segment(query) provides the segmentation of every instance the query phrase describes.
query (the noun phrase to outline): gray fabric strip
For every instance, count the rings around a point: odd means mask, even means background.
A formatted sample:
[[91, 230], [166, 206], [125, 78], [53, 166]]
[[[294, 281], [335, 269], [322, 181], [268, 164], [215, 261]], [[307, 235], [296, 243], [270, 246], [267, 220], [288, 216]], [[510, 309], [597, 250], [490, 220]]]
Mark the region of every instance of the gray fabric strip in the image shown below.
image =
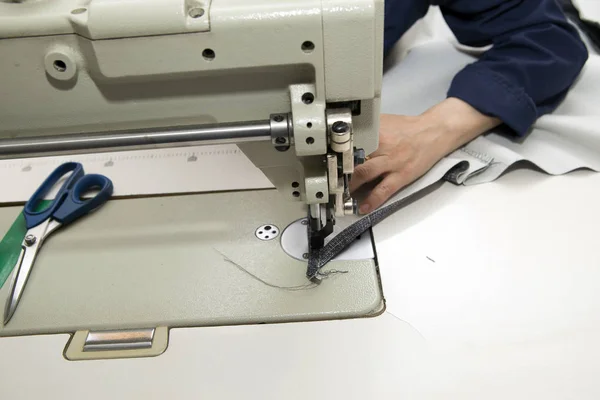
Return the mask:
[[[344, 250], [366, 231], [397, 211], [417, 200], [439, 187], [435, 183], [407, 196], [391, 202], [384, 206], [379, 208], [347, 227], [333, 238], [322, 248], [318, 250], [309, 249], [309, 254], [307, 272], [307, 278], [312, 281], [318, 283], [321, 281], [320, 270], [325, 265]], [[456, 177], [460, 176], [462, 172], [469, 168], [469, 163], [465, 161], [456, 164], [446, 172], [442, 179], [436, 182], [440, 183], [444, 180], [457, 184]], [[310, 234], [310, 228], [308, 228], [306, 233]]]

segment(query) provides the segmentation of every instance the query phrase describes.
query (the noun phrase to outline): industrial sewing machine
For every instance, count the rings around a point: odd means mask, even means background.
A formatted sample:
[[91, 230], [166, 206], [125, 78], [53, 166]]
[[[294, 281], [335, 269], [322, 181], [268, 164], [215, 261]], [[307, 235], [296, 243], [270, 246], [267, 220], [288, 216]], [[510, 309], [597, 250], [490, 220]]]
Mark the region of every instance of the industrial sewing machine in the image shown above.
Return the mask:
[[156, 0], [143, 5], [138, 1], [65, 1], [33, 0], [0, 2], [1, 101], [0, 156], [11, 156], [165, 145], [178, 146], [188, 143], [236, 142], [254, 164], [260, 168], [286, 199], [302, 201], [308, 205], [313, 247], [320, 247], [331, 232], [335, 218], [355, 213], [356, 205], [348, 192], [348, 183], [356, 164], [377, 147], [378, 117], [381, 79], [382, 1], [366, 0], [340, 1]]
[[[278, 196], [252, 203], [253, 210], [246, 210], [247, 204], [236, 204], [245, 213], [254, 213], [258, 219], [275, 201], [300, 203], [306, 211], [310, 248], [319, 249], [332, 232], [336, 222], [356, 213], [356, 203], [347, 190], [354, 168], [377, 147], [382, 64], [383, 0], [157, 0], [145, 2], [130, 0], [25, 0], [0, 2], [0, 159], [207, 144], [235, 143], [277, 188]], [[209, 212], [215, 201], [208, 197], [199, 197], [196, 205], [199, 214]], [[370, 311], [381, 308], [381, 294], [368, 300]], [[19, 315], [12, 324], [19, 330]], [[202, 179], [203, 171], [189, 179]], [[376, 265], [369, 274], [376, 276]]]

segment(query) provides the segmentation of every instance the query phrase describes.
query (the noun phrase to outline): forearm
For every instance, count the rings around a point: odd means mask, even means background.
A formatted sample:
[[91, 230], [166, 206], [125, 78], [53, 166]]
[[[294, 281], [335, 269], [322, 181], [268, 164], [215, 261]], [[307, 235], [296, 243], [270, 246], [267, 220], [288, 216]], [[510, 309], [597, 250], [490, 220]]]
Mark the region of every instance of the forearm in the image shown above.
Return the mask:
[[430, 136], [428, 138], [432, 149], [440, 158], [463, 146], [477, 137], [502, 123], [498, 118], [488, 116], [481, 113], [467, 103], [459, 99], [450, 97], [426, 111], [418, 117], [423, 123], [428, 125], [432, 128], [421, 132]]

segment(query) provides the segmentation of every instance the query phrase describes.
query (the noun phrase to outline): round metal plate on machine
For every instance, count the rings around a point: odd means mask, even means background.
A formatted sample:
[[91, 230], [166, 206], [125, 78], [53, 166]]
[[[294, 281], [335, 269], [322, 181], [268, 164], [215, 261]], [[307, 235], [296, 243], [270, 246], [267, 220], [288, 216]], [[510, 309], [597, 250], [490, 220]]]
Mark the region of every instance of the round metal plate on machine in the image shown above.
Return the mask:
[[255, 234], [256, 237], [261, 240], [266, 241], [274, 239], [279, 236], [279, 231], [278, 227], [272, 224], [265, 224], [256, 229]]
[[[281, 245], [284, 251], [290, 256], [298, 260], [306, 261], [308, 249], [308, 240], [306, 220], [307, 219], [303, 218], [292, 223], [285, 228], [281, 235]], [[336, 256], [333, 260], [343, 260], [347, 261], [354, 260], [374, 259], [374, 252], [370, 232], [366, 232], [346, 249]], [[326, 243], [344, 228], [335, 224], [334, 231], [325, 241]]]

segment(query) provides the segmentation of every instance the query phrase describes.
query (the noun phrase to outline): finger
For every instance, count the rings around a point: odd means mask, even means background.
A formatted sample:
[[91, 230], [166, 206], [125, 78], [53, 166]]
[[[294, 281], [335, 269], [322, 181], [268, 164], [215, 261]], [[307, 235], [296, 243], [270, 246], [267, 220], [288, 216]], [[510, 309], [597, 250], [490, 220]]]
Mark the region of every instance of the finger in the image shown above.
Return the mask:
[[387, 175], [371, 192], [365, 199], [360, 206], [359, 211], [362, 214], [366, 214], [379, 207], [383, 204], [403, 186], [403, 180], [401, 174], [397, 173], [393, 173]]
[[387, 154], [385, 151], [385, 146], [379, 146], [375, 151], [368, 155], [368, 159], [372, 159], [383, 156], [387, 156]]
[[[389, 144], [390, 140], [389, 138], [384, 142], [380, 134], [380, 139], [378, 147], [371, 153], [366, 157], [373, 159], [377, 157], [388, 156], [390, 155], [390, 150], [397, 146], [397, 141], [398, 140], [394, 140], [394, 142]], [[395, 135], [395, 138], [397, 139], [398, 135]]]
[[366, 183], [371, 181], [386, 173], [390, 172], [391, 168], [391, 164], [388, 157], [378, 157], [367, 160], [369, 161], [356, 167], [352, 175], [350, 182], [350, 190], [352, 193]]

